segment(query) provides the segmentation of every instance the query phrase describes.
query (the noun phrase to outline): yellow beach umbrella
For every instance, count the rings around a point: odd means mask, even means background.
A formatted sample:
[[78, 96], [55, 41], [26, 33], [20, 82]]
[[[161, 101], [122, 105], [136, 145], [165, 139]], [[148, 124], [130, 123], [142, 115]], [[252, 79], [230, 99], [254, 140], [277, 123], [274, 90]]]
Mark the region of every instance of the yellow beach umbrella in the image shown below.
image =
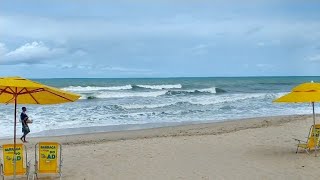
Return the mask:
[[[312, 82], [310, 83], [304, 83], [297, 86], [293, 88], [291, 92], [279, 98], [274, 100], [273, 102], [277, 102], [279, 103], [283, 102], [288, 103], [310, 103], [312, 104], [313, 112], [313, 123], [315, 128], [315, 116], [314, 103], [316, 102], [320, 102], [320, 83], [316, 83]], [[316, 153], [316, 146], [315, 148], [315, 155]]]
[[6, 103], [4, 104], [14, 103], [15, 106], [14, 111], [14, 153], [15, 155], [16, 135], [16, 114], [17, 104], [56, 104], [60, 103], [73, 102], [80, 98], [80, 95], [75, 94], [71, 93], [52, 87], [20, 77], [0, 77], [0, 103]]

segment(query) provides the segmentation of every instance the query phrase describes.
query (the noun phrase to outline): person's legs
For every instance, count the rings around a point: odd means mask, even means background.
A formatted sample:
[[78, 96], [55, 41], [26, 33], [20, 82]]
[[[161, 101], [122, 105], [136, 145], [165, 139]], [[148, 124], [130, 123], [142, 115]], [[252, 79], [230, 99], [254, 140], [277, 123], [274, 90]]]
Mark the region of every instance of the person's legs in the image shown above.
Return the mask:
[[26, 140], [26, 135], [30, 132], [26, 132], [26, 134], [24, 136], [24, 142], [28, 142]]
[[25, 134], [20, 138], [23, 143], [25, 141], [23, 139], [25, 138]]
[[26, 135], [31, 131], [27, 131], [30, 129], [24, 128], [23, 129], [23, 135], [20, 139], [22, 140], [20, 141], [26, 142]]

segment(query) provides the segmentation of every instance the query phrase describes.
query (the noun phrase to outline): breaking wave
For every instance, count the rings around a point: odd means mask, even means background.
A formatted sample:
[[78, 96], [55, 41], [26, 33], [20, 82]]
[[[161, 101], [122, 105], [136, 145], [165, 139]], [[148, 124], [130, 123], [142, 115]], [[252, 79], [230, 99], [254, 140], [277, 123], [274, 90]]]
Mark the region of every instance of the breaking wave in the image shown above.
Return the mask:
[[131, 85], [117, 86], [105, 86], [107, 87], [101, 86], [72, 86], [61, 88], [64, 90], [69, 91], [80, 92], [99, 91], [104, 91], [102, 90], [109, 91], [116, 91], [123, 90], [142, 89], [148, 89], [155, 90], [174, 89], [181, 89], [182, 87], [182, 85], [181, 84], [163, 85], [133, 85], [129, 84]]
[[122, 86], [117, 86], [105, 87], [89, 86], [84, 86], [86, 87], [80, 86], [71, 86], [63, 88], [61, 89], [68, 91], [81, 92], [96, 91], [107, 90], [111, 91], [124, 90], [128, 90], [132, 89], [132, 86], [130, 85], [126, 85]]
[[226, 92], [225, 90], [219, 88], [213, 87], [211, 88], [202, 89], [196, 90], [184, 90], [174, 91], [176, 90], [169, 91], [165, 94], [167, 95], [193, 95], [210, 94], [214, 94]]
[[[243, 102], [247, 100], [259, 99], [264, 100], [273, 99], [283, 93], [272, 94], [266, 93], [257, 93], [253, 94], [232, 94], [234, 95], [228, 97], [222, 96], [223, 97], [210, 98], [200, 97], [193, 100], [189, 100], [172, 102], [168, 103], [150, 104], [129, 104], [119, 105], [121, 108], [129, 110], [132, 109], [147, 109], [168, 108], [180, 107], [195, 106], [206, 106], [211, 105], [215, 106], [219, 104], [232, 103], [239, 102]], [[225, 109], [233, 107], [230, 105], [225, 105], [221, 107], [221, 109]]]
[[181, 89], [182, 87], [182, 85], [180, 84], [175, 84], [173, 85], [133, 85], [133, 86], [141, 88], [150, 89], [158, 90], [169, 89]]

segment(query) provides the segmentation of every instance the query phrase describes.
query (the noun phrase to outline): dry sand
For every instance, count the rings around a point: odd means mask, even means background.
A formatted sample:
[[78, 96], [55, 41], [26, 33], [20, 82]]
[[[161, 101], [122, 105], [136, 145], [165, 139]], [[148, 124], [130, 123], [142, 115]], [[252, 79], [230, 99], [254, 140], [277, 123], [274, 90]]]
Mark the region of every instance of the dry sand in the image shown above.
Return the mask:
[[[293, 138], [305, 140], [312, 122], [312, 116], [301, 115], [297, 116], [289, 116], [258, 118], [223, 122], [160, 128], [142, 130], [76, 135], [56, 137], [30, 138], [27, 144], [28, 154], [32, 159], [34, 152], [33, 147], [37, 141], [57, 141], [63, 144], [63, 179], [94, 179], [101, 180], [105, 179], [126, 180], [151, 180], [184, 179], [194, 180], [199, 179], [245, 179], [320, 179], [320, 158], [303, 152], [296, 154], [296, 143]], [[12, 140], [0, 140], [1, 144], [12, 142]]]

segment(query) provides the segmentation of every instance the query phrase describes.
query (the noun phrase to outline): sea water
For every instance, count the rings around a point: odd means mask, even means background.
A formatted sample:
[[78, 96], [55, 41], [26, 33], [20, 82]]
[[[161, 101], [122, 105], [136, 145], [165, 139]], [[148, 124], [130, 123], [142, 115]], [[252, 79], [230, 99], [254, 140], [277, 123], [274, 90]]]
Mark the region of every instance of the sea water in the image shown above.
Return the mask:
[[[28, 109], [27, 114], [32, 118], [34, 122], [31, 126], [32, 133], [55, 129], [60, 129], [86, 127], [125, 125], [160, 124], [187, 122], [193, 122], [222, 121], [236, 119], [256, 117], [299, 114], [311, 114], [311, 105], [307, 103], [305, 104], [294, 104], [272, 103], [273, 100], [289, 92], [295, 86], [301, 83], [313, 81], [320, 82], [320, 77], [232, 77], [224, 78], [220, 77], [218, 78], [149, 78], [107, 79], [102, 78], [52, 79], [35, 79], [33, 80], [68, 91], [80, 94], [81, 98], [77, 102], [54, 105], [18, 105], [17, 118], [20, 115], [22, 106], [26, 106]], [[0, 137], [4, 137], [12, 135], [13, 129], [13, 118], [14, 106], [11, 104], [0, 106]], [[18, 122], [18, 135], [22, 126]]]

